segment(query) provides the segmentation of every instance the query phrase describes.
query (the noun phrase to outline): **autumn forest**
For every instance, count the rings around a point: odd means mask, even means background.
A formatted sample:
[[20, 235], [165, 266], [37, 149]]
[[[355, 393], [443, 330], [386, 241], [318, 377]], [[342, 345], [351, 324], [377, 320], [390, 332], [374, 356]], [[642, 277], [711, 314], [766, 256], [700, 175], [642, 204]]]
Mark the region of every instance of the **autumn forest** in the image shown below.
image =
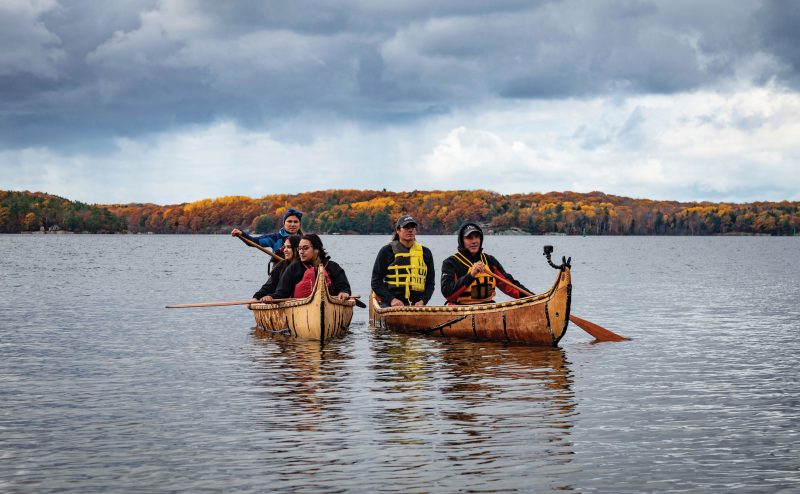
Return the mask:
[[0, 191], [0, 233], [15, 233], [36, 231], [60, 231], [102, 233], [157, 233], [162, 234], [227, 233], [235, 227], [260, 233], [277, 230], [280, 226], [280, 217], [289, 206], [304, 211], [303, 228], [307, 232], [355, 234], [388, 233], [393, 230], [393, 220], [405, 212], [414, 215], [420, 223], [420, 234], [452, 234], [464, 220], [476, 221], [495, 233], [513, 232], [535, 234], [558, 233], [573, 235], [705, 235], [733, 234], [796, 235], [800, 222], [800, 202], [758, 202], [742, 204], [726, 203], [661, 201], [622, 197], [601, 193], [552, 192], [505, 195], [485, 190], [391, 192], [367, 190], [325, 190], [288, 195], [278, 194], [257, 198], [230, 196], [174, 205], [134, 204], [90, 205], [39, 192]]

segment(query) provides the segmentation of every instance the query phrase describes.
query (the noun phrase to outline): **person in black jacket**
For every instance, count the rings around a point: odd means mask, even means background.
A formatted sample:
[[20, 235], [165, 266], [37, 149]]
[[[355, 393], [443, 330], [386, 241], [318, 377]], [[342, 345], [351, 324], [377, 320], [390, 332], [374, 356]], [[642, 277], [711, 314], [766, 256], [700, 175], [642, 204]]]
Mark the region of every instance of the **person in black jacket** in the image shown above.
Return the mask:
[[505, 271], [497, 259], [482, 251], [483, 233], [480, 227], [474, 223], [468, 222], [463, 224], [459, 230], [458, 239], [458, 252], [444, 260], [442, 265], [441, 290], [449, 305], [476, 304], [493, 302], [496, 287], [513, 298], [520, 298], [527, 295], [520, 292], [513, 284], [532, 294], [533, 292], [526, 288]]
[[303, 298], [309, 296], [312, 292], [316, 279], [318, 267], [323, 266], [327, 274], [327, 287], [330, 295], [345, 300], [350, 298], [351, 288], [345, 272], [338, 264], [331, 260], [325, 251], [320, 237], [315, 234], [304, 234], [301, 238], [298, 245], [299, 261], [291, 263], [285, 270], [274, 293], [270, 296], [262, 297], [262, 301], [271, 301], [275, 299], [296, 298]]
[[284, 259], [273, 266], [268, 279], [264, 285], [253, 295], [253, 302], [261, 301], [265, 297], [274, 293], [277, 288], [281, 276], [291, 263], [299, 259], [298, 248], [301, 237], [298, 235], [291, 235], [286, 240], [283, 247]]
[[396, 223], [395, 233], [392, 241], [380, 249], [375, 260], [371, 280], [371, 287], [382, 307], [410, 305], [422, 306], [427, 304], [432, 296], [435, 288], [435, 269], [431, 250], [416, 242], [417, 222], [412, 216], [404, 215]]

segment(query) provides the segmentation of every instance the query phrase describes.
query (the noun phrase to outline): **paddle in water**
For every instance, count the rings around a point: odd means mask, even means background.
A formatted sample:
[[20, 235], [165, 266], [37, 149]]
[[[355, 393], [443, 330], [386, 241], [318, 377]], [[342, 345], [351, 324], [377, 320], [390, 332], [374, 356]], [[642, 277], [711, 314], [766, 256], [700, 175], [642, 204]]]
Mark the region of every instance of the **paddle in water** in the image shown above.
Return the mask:
[[589, 334], [599, 341], [625, 341], [629, 339], [626, 338], [602, 327], [596, 324], [573, 315], [569, 316], [570, 321], [574, 323]]
[[[628, 339], [602, 327], [596, 324], [573, 315], [569, 315], [569, 320], [599, 341], [626, 341]], [[533, 296], [533, 294], [516, 285], [505, 279], [502, 281], [528, 296]], [[546, 245], [545, 250], [545, 255], [549, 254], [552, 250], [552, 247]], [[548, 255], [548, 262], [550, 259]]]

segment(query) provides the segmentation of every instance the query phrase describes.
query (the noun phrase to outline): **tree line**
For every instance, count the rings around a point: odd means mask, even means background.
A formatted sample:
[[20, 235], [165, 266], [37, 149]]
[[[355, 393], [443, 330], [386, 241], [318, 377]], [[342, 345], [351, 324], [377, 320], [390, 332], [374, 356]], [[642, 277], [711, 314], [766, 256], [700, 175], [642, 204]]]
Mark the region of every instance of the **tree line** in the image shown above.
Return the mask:
[[87, 204], [40, 192], [0, 191], [0, 233], [16, 233], [34, 231], [57, 231], [104, 233], [121, 232], [126, 229], [126, 223], [124, 218], [113, 213], [104, 207]]
[[532, 234], [560, 233], [572, 235], [697, 235], [742, 234], [795, 235], [800, 225], [800, 202], [721, 203], [662, 201], [629, 198], [601, 193], [552, 192], [505, 195], [486, 190], [389, 192], [385, 191], [339, 189], [290, 194], [278, 194], [255, 198], [244, 196], [229, 196], [174, 205], [140, 204], [89, 205], [42, 193], [0, 191], [0, 232], [16, 232], [36, 230], [55, 224], [67, 231], [151, 233], [228, 233], [234, 227], [260, 233], [277, 230], [281, 225], [281, 216], [289, 206], [305, 212], [302, 223], [305, 231], [324, 233], [388, 234], [393, 231], [394, 220], [402, 214], [412, 214], [420, 223], [420, 234], [451, 234], [464, 220], [479, 222], [489, 231], [498, 232], [515, 230]]

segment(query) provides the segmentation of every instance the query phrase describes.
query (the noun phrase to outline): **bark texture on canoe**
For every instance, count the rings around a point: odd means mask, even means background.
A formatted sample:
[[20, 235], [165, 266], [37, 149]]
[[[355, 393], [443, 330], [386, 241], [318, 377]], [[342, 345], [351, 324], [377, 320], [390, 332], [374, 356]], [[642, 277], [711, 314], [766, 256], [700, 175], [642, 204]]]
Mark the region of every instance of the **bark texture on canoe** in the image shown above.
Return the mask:
[[498, 303], [456, 306], [395, 307], [381, 308], [373, 293], [369, 295], [370, 325], [375, 328], [383, 328], [399, 332], [498, 341], [518, 342], [539, 345], [556, 346], [568, 328], [571, 297], [571, 281], [570, 266], [560, 268], [554, 284], [549, 291], [534, 296]]
[[257, 331], [267, 334], [284, 334], [299, 338], [319, 340], [324, 341], [328, 339], [340, 336], [346, 332], [351, 322], [355, 300], [348, 300], [344, 301], [331, 297], [327, 290], [325, 281], [326, 277], [324, 269], [320, 266], [312, 294], [308, 297], [273, 303], [255, 303], [250, 305], [258, 326]]

